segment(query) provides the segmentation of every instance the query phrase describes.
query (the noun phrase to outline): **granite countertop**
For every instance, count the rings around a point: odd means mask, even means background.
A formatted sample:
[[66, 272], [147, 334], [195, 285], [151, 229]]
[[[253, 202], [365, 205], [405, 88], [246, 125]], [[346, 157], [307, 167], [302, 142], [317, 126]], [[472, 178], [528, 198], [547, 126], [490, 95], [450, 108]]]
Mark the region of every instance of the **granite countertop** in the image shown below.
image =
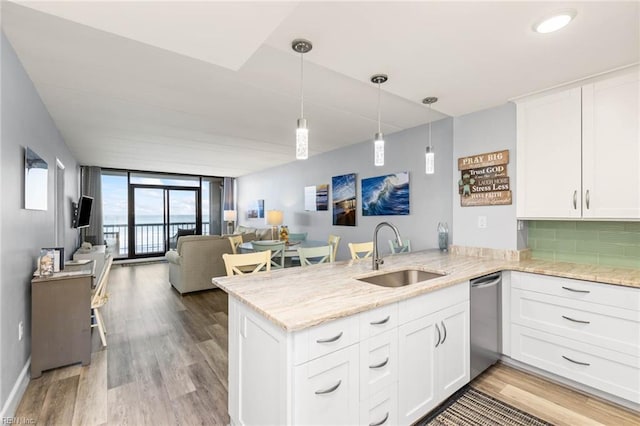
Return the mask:
[[[301, 268], [289, 268], [251, 275], [212, 278], [213, 283], [287, 331], [301, 330], [324, 322], [343, 317], [416, 296], [497, 271], [512, 270], [557, 276], [640, 288], [640, 269], [631, 269], [534, 260], [510, 261], [446, 254], [434, 249], [393, 256], [385, 256], [379, 271], [372, 271], [372, 259], [344, 261]], [[356, 279], [401, 269], [408, 267], [447, 274], [425, 282], [397, 288], [380, 287]]]

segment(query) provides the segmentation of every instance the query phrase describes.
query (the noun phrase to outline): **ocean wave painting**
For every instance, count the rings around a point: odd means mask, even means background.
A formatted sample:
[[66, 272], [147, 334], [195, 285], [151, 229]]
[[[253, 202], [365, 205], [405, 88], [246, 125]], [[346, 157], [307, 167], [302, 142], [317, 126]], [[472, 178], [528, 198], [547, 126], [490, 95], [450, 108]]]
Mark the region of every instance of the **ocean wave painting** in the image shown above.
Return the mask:
[[410, 211], [409, 196], [409, 176], [408, 172], [401, 172], [392, 174], [362, 179], [362, 212], [363, 216], [400, 215], [408, 215]]

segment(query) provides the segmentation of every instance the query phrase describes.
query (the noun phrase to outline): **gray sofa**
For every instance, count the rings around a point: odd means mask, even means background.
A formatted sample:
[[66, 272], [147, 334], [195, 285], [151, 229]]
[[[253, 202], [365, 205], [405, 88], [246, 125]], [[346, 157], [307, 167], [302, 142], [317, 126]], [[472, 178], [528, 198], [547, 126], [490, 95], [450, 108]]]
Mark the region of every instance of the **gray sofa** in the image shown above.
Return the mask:
[[231, 244], [227, 236], [208, 236], [194, 235], [192, 236], [181, 236], [178, 240], [176, 250], [171, 250], [165, 255], [169, 264], [169, 281], [174, 288], [182, 294], [195, 291], [215, 288], [211, 281], [213, 277], [227, 275], [222, 257], [223, 253], [232, 253]]

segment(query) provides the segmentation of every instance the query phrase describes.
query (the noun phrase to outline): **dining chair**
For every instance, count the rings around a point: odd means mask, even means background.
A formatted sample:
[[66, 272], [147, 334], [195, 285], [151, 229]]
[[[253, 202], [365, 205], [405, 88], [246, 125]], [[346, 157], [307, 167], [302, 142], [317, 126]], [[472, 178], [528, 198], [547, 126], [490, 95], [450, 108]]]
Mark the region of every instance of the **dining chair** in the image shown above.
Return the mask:
[[234, 254], [238, 254], [238, 248], [243, 242], [243, 238], [241, 234], [237, 235], [232, 235], [228, 237], [230, 241], [233, 255]]
[[409, 239], [402, 240], [402, 246], [398, 246], [398, 245], [395, 239], [391, 239], [393, 240], [389, 240], [389, 246], [392, 254], [405, 253], [411, 252], [411, 244]]
[[252, 246], [254, 251], [258, 252], [270, 250], [271, 252], [270, 263], [272, 269], [277, 269], [284, 268], [285, 260], [285, 242], [283, 241], [274, 242], [270, 241], [252, 241]]
[[91, 328], [97, 327], [103, 347], [107, 347], [106, 336], [106, 328], [104, 323], [104, 319], [102, 315], [101, 310], [108, 301], [107, 286], [109, 275], [113, 260], [113, 256], [109, 255], [103, 270], [101, 278], [92, 296], [91, 303], [91, 309], [92, 315]]
[[329, 235], [328, 239], [328, 243], [333, 247], [333, 258], [335, 262], [337, 255], [338, 246], [341, 239], [341, 237], [339, 236], [333, 235]]
[[[224, 254], [222, 255], [226, 270], [227, 276], [250, 274], [260, 272], [264, 267], [266, 272], [270, 272], [271, 267], [270, 259], [271, 255], [270, 249], [266, 251], [243, 254]], [[250, 266], [252, 268], [242, 268]]]
[[348, 244], [352, 259], [359, 259], [368, 258], [372, 256], [373, 248], [373, 242], [355, 243], [350, 243]]
[[307, 238], [308, 233], [306, 232], [302, 233], [289, 233], [289, 234], [288, 238], [290, 242], [293, 241], [305, 241]]
[[315, 264], [328, 263], [334, 262], [333, 251], [333, 246], [329, 245], [325, 246], [307, 248], [301, 247], [297, 249], [300, 259], [300, 263], [302, 267], [303, 267]]

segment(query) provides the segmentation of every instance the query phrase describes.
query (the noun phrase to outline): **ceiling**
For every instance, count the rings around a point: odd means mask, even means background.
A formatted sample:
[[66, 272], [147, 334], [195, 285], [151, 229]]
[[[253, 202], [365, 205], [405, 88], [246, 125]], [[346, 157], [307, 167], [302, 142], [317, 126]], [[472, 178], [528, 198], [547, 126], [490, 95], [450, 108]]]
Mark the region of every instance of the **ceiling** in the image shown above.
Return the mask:
[[[291, 40], [302, 37], [313, 41], [313, 50], [304, 55], [305, 116], [310, 126], [310, 156], [371, 139], [376, 129], [378, 88], [369, 81], [371, 74], [388, 73], [389, 81], [381, 86], [382, 132], [391, 133], [448, 116], [457, 116], [502, 104], [511, 98], [640, 61], [640, 2], [289, 2], [164, 2], [158, 1], [114, 2], [8, 2], [2, 1], [2, 27], [71, 151], [82, 165], [220, 176], [238, 176], [294, 161], [295, 123], [300, 114], [300, 55], [291, 50]], [[544, 35], [531, 32], [532, 25], [544, 15], [567, 8], [578, 10], [574, 22], [559, 32]], [[431, 114], [420, 100], [428, 95], [440, 98]]]

